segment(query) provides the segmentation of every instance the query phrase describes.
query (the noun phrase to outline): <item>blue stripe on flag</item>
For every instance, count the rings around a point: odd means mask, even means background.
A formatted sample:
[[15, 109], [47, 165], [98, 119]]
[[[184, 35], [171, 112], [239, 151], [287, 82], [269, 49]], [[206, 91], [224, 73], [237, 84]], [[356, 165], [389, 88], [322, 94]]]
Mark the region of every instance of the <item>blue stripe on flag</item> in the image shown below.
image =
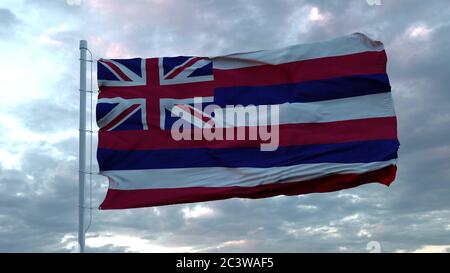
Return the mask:
[[309, 102], [336, 99], [387, 92], [391, 90], [387, 74], [372, 74], [370, 75], [359, 75], [303, 82], [292, 84], [283, 84], [266, 86], [238, 87], [232, 87], [216, 88], [214, 95], [214, 103], [221, 106], [230, 105], [264, 105], [288, 103], [299, 102]]
[[351, 142], [334, 144], [307, 145], [279, 147], [277, 150], [270, 152], [262, 151], [258, 148], [220, 149], [194, 148], [196, 149], [175, 149], [132, 151], [116, 150], [99, 148], [97, 154], [100, 170], [126, 170], [149, 169], [183, 168], [200, 167], [254, 167], [259, 168], [296, 165], [300, 164], [317, 163], [365, 163], [388, 160], [397, 158], [397, 152], [399, 145], [398, 140], [378, 140], [374, 141]]

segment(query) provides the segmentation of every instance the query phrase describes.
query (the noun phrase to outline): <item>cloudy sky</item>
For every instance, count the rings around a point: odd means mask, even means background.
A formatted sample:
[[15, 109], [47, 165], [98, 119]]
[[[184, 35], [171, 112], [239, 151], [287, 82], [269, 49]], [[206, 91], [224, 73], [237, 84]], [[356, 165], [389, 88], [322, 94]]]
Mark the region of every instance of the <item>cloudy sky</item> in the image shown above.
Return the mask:
[[[399, 124], [400, 150], [397, 179], [389, 188], [378, 184], [366, 185], [353, 189], [332, 193], [255, 200], [235, 199], [194, 204], [116, 211], [92, 211], [92, 223], [87, 234], [87, 252], [173, 252], [178, 251], [269, 252], [366, 252], [368, 245], [379, 244], [382, 252], [450, 251], [450, 52], [450, 6], [447, 0], [381, 0], [381, 5], [368, 5], [378, 0], [326, 1], [288, 0], [284, 1], [256, 0], [225, 1], [201, 0], [114, 0], [0, 0], [0, 252], [77, 252], [77, 177], [78, 95], [79, 62], [78, 40], [87, 39], [95, 58], [104, 57], [124, 58], [133, 56], [212, 55], [279, 47], [300, 43], [323, 40], [355, 32], [363, 32], [384, 42], [389, 58], [388, 67]], [[94, 176], [92, 186], [92, 206], [97, 207], [106, 193], [107, 178]]]

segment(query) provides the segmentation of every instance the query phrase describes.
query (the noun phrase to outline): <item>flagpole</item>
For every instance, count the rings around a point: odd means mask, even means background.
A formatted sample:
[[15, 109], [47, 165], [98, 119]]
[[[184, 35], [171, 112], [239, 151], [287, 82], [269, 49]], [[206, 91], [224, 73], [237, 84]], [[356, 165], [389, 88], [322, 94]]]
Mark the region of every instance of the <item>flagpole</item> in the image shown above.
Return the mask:
[[85, 188], [86, 153], [86, 84], [86, 64], [87, 40], [80, 40], [79, 46], [80, 52], [80, 111], [79, 134], [79, 204], [78, 211], [79, 213], [78, 218], [79, 224], [78, 237], [79, 249], [80, 253], [84, 253], [85, 245], [84, 215], [85, 209]]

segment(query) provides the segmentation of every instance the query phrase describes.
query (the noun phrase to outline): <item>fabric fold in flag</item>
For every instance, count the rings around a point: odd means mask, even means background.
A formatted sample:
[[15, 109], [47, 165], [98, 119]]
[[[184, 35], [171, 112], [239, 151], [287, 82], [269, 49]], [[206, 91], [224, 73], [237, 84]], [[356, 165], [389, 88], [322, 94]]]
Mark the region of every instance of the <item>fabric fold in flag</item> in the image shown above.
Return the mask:
[[389, 184], [395, 180], [397, 153], [400, 144], [397, 138], [397, 124], [389, 80], [386, 70], [387, 57], [382, 43], [371, 39], [359, 32], [329, 41], [296, 45], [284, 48], [210, 57], [187, 56], [123, 59], [99, 59], [98, 64], [98, 82], [100, 90], [97, 107], [97, 123], [100, 129], [97, 156], [101, 174], [109, 178], [109, 189], [100, 209], [124, 209], [216, 200], [231, 198], [262, 198], [280, 195], [293, 195], [341, 190], [369, 183]]

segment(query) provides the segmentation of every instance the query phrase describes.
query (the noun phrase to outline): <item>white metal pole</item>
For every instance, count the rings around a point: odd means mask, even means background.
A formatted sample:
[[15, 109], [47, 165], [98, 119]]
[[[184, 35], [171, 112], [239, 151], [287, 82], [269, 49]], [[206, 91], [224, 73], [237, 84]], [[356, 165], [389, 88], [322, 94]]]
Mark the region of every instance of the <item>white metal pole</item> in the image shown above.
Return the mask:
[[84, 253], [85, 243], [84, 219], [85, 205], [85, 200], [84, 196], [85, 192], [85, 181], [86, 159], [86, 64], [87, 40], [80, 40], [79, 48], [80, 50], [80, 109], [79, 136], [79, 211], [78, 222], [79, 220], [78, 240], [80, 253]]

